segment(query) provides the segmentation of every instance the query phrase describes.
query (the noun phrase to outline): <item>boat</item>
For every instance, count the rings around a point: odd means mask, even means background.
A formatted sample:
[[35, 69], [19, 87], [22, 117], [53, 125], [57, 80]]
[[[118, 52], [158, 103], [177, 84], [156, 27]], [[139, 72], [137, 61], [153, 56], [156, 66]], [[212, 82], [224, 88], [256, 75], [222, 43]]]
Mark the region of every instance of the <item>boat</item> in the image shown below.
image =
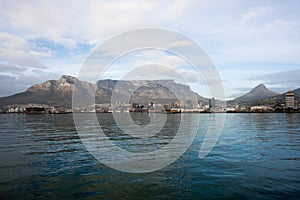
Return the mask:
[[177, 114], [181, 113], [181, 109], [179, 108], [170, 108], [172, 109], [168, 109], [162, 110], [162, 113], [169, 114]]

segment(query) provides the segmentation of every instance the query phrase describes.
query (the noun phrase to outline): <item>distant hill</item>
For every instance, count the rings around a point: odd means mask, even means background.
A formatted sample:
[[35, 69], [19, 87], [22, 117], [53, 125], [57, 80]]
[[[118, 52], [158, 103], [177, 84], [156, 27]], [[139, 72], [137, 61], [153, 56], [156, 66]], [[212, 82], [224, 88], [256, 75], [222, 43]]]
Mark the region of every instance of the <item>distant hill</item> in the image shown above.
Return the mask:
[[[149, 101], [155, 101], [159, 103], [170, 103], [178, 100], [174, 94], [174, 91], [182, 97], [188, 98], [193, 96], [203, 103], [208, 101], [207, 99], [190, 90], [189, 86], [177, 83], [173, 80], [142, 80], [138, 81], [138, 80], [127, 81], [123, 80], [119, 81], [115, 80], [101, 80], [95, 85], [85, 81], [81, 81], [76, 78], [71, 76], [64, 75], [58, 80], [49, 80], [43, 83], [32, 86], [25, 91], [24, 92], [5, 97], [0, 98], [0, 106], [19, 104], [26, 104], [31, 103], [46, 104], [54, 106], [60, 106], [70, 108], [72, 105], [72, 95], [74, 87], [78, 92], [78, 96], [90, 96], [91, 92], [95, 92], [95, 103], [110, 103], [113, 91], [118, 98], [119, 99], [128, 99], [129, 91], [133, 91], [133, 95], [129, 96], [132, 102], [136, 102], [145, 104]], [[117, 84], [120, 88], [115, 88]], [[121, 88], [125, 88], [127, 89], [119, 89]]]
[[249, 103], [257, 101], [268, 98], [273, 97], [279, 95], [279, 93], [272, 91], [268, 89], [267, 88], [264, 84], [260, 84], [244, 95], [241, 96], [235, 99], [228, 102], [229, 103]]
[[[274, 96], [270, 98], [266, 98], [259, 100], [255, 102], [257, 106], [258, 105], [276, 105], [285, 104], [285, 94], [287, 93], [282, 93], [284, 94], [281, 94]], [[300, 102], [300, 88], [296, 89], [292, 91], [294, 93], [295, 99], [296, 101]]]

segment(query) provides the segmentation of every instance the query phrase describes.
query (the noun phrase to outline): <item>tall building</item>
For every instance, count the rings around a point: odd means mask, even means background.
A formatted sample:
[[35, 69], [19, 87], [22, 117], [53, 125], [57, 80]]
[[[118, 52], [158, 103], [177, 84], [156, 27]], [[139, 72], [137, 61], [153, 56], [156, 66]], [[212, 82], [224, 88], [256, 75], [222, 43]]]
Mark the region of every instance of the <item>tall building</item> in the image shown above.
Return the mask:
[[285, 96], [286, 106], [286, 108], [294, 108], [295, 104], [295, 102], [294, 93], [290, 91], [288, 91]]
[[210, 100], [209, 98], [209, 107], [211, 108], [215, 107], [215, 100], [213, 96]]

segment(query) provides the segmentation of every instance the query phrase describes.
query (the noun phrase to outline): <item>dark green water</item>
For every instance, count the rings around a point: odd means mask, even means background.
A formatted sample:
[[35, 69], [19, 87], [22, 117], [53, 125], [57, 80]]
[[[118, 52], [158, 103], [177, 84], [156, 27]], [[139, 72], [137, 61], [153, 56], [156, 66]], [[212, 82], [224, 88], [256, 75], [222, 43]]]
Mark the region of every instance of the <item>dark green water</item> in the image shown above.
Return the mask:
[[[212, 114], [201, 114], [201, 127], [191, 147], [175, 162], [163, 169], [155, 172], [140, 174], [130, 174], [111, 169], [102, 164], [87, 151], [76, 132], [73, 122], [72, 115], [42, 115], [4, 114], [0, 115], [0, 199], [230, 199], [300, 199], [300, 115], [279, 113], [261, 114], [227, 114], [224, 128], [221, 137], [211, 153], [203, 159], [199, 159], [198, 154], [202, 141]], [[110, 114], [99, 114], [98, 117], [110, 137], [117, 133]], [[179, 116], [175, 115], [167, 122], [176, 128]], [[141, 115], [138, 119], [143, 123], [147, 123], [148, 117]], [[118, 142], [127, 145], [128, 141], [124, 138]], [[194, 114], [188, 114], [192, 119]], [[170, 138], [174, 137], [170, 134]]]

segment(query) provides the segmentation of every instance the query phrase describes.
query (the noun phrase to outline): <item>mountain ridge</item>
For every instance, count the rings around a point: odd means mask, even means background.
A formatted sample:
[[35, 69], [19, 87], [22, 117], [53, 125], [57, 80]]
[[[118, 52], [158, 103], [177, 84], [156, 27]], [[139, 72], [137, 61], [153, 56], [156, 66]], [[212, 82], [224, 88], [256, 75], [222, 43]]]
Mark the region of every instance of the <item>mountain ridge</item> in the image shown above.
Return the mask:
[[[176, 82], [170, 79], [162, 80], [114, 80], [110, 79], [100, 80], [93, 84], [86, 81], [81, 81], [75, 77], [67, 75], [62, 75], [60, 79], [56, 80], [48, 80], [42, 83], [32, 85], [23, 92], [4, 97], [0, 97], [0, 106], [19, 104], [27, 104], [31, 103], [42, 104], [47, 104], [53, 106], [72, 108], [72, 97], [74, 85], [76, 85], [77, 95], [86, 97], [95, 92], [95, 103], [111, 103], [111, 100], [113, 93], [120, 99], [128, 99], [129, 95], [134, 95], [130, 99], [131, 102], [138, 102], [146, 105], [150, 101], [154, 101], [162, 103], [171, 103], [177, 100], [176, 96], [172, 90], [175, 90], [180, 96], [187, 97], [196, 96], [197, 100], [206, 104], [208, 103], [208, 98], [203, 97], [191, 90], [189, 86]], [[227, 105], [242, 104], [250, 106], [255, 105], [276, 105], [285, 103], [285, 93], [281, 94], [268, 89], [264, 84], [259, 84], [245, 94], [232, 100], [227, 101]], [[300, 99], [300, 88], [291, 91], [295, 94], [295, 98], [298, 102]], [[127, 88], [128, 90], [122, 90], [122, 88]], [[115, 88], [119, 86], [121, 88]]]
[[[26, 104], [31, 103], [44, 104], [61, 107], [72, 108], [72, 99], [73, 89], [76, 89], [76, 95], [83, 96], [90, 96], [94, 91], [95, 95], [95, 103], [110, 103], [113, 92], [121, 99], [128, 99], [130, 93], [127, 91], [134, 91], [134, 95], [131, 101], [136, 101], [140, 103], [148, 103], [148, 101], [155, 101], [165, 103], [171, 103], [177, 99], [173, 91], [175, 91], [182, 97], [196, 96], [197, 99], [202, 102], [206, 102], [209, 100], [190, 90], [190, 87], [183, 84], [177, 83], [173, 80], [120, 80], [122, 81], [108, 79], [96, 81], [96, 84], [92, 84], [86, 81], [81, 81], [75, 77], [63, 74], [59, 80], [48, 80], [42, 83], [33, 85], [23, 92], [5, 97], [0, 97], [0, 106], [3, 106], [17, 104]], [[119, 88], [114, 91], [115, 87], [119, 86]]]
[[232, 103], [247, 103], [256, 101], [267, 98], [270, 98], [280, 94], [281, 93], [278, 93], [268, 89], [264, 84], [260, 84], [256, 86], [247, 93], [243, 95], [227, 102]]

